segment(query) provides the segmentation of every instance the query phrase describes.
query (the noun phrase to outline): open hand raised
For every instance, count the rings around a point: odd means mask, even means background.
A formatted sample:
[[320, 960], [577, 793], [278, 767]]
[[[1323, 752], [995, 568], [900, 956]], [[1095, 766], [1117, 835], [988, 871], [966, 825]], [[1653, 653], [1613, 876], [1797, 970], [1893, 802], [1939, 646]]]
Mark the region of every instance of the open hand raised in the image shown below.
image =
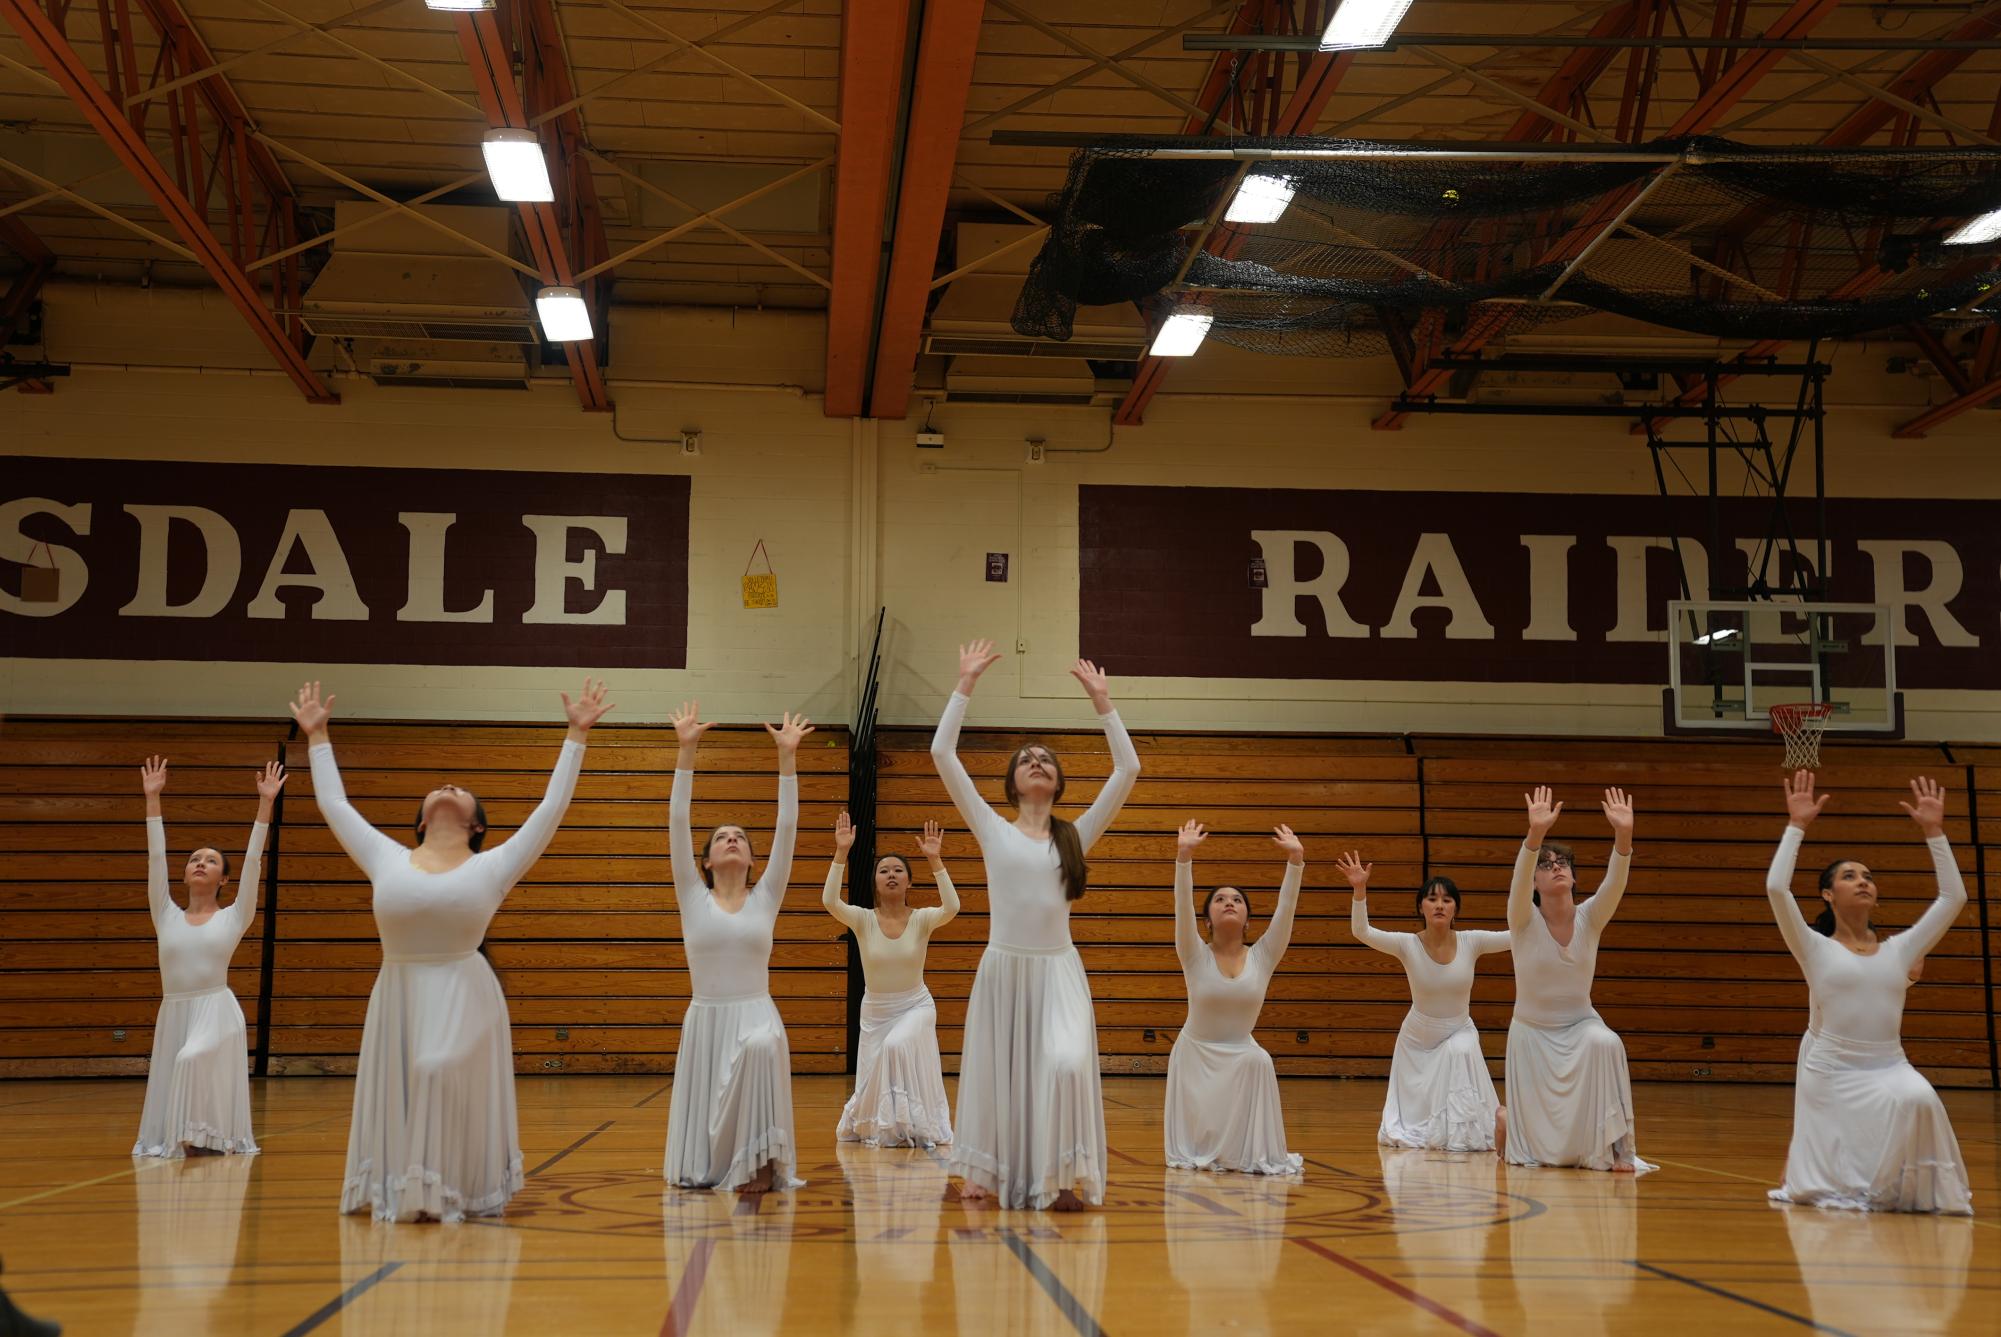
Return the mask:
[[586, 732], [614, 707], [606, 698], [606, 683], [600, 679], [595, 680], [587, 677], [582, 692], [574, 701], [566, 692], [561, 694], [569, 725], [581, 732]]
[[287, 773], [282, 764], [273, 761], [267, 763], [256, 779], [256, 788], [261, 801], [275, 801], [287, 778]]
[[681, 746], [688, 747], [695, 745], [703, 734], [714, 725], [709, 722], [701, 722], [698, 718], [699, 701], [685, 701], [669, 716]]
[[1367, 885], [1373, 865], [1362, 861], [1359, 851], [1346, 851], [1336, 861], [1336, 866], [1348, 882], [1355, 897], [1359, 899], [1366, 897]]
[[1274, 841], [1286, 855], [1289, 863], [1304, 864], [1304, 855], [1303, 844], [1288, 825], [1280, 824], [1274, 827]]
[[1815, 775], [1811, 770], [1800, 769], [1783, 785], [1790, 824], [1805, 831], [1830, 800], [1830, 795], [1814, 795]]
[[309, 736], [324, 732], [329, 722], [335, 697], [329, 694], [322, 700], [320, 682], [314, 681], [303, 684], [296, 698], [290, 705], [290, 710], [301, 731]]
[[1538, 786], [1531, 793], [1524, 795], [1531, 833], [1537, 840], [1553, 826], [1562, 810], [1563, 804], [1553, 799], [1553, 791], [1547, 786]]
[[848, 813], [844, 811], [837, 816], [834, 827], [836, 859], [844, 857], [853, 845], [856, 838], [856, 829]]
[[782, 753], [795, 753], [804, 737], [815, 730], [805, 715], [783, 712], [781, 725], [775, 726], [767, 722], [764, 726]]
[[1186, 862], [1191, 860], [1194, 852], [1207, 837], [1206, 828], [1199, 822], [1191, 818], [1178, 829], [1176, 850], [1177, 862]]
[[167, 775], [167, 761], [163, 756], [153, 755], [142, 766], [142, 792], [148, 796], [156, 796], [163, 792]]
[[1919, 777], [1909, 782], [1916, 803], [1900, 802], [1900, 806], [1919, 824], [1927, 839], [1943, 834], [1943, 825], [1945, 791], [1937, 782], [1927, 777]]

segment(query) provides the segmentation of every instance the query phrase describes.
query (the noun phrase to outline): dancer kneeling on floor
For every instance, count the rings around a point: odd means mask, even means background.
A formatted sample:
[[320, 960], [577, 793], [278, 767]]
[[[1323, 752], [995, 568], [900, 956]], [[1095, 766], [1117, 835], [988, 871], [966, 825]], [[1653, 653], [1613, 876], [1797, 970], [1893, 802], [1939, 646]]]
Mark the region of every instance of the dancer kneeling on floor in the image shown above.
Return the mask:
[[1563, 808], [1545, 785], [1526, 797], [1530, 830], [1515, 864], [1507, 903], [1517, 995], [1506, 1048], [1507, 1121], [1504, 1154], [1509, 1164], [1574, 1167], [1632, 1173], [1657, 1168], [1638, 1158], [1630, 1081], [1624, 1045], [1593, 1008], [1591, 997], [1599, 942], [1625, 892], [1632, 847], [1633, 809], [1624, 790], [1607, 789], [1601, 806], [1615, 835], [1615, 846], [1597, 893], [1580, 904], [1575, 899], [1575, 859], [1567, 846], [1542, 842]]
[[746, 1195], [799, 1187], [787, 1034], [769, 991], [768, 969], [775, 926], [789, 880], [798, 820], [797, 749], [812, 727], [805, 717], [785, 713], [781, 726], [764, 725], [777, 747], [779, 768], [777, 819], [764, 872], [753, 882], [755, 856], [747, 830], [733, 823], [715, 827], [699, 864], [692, 845], [691, 814], [695, 764], [700, 737], [712, 725], [698, 721], [697, 703], [684, 703], [672, 718], [680, 744], [669, 809], [672, 867], [692, 990], [677, 1049], [663, 1174], [675, 1186], [737, 1190]]
[[229, 961], [255, 916], [260, 889], [262, 853], [275, 800], [286, 778], [283, 766], [269, 762], [257, 779], [258, 802], [236, 896], [226, 908], [217, 899], [228, 882], [228, 861], [216, 848], [194, 849], [183, 871], [188, 904], [184, 911], [169, 895], [166, 844], [160, 799], [167, 777], [167, 760], [155, 755], [142, 768], [148, 847], [148, 899], [157, 938], [162, 987], [139, 1134], [132, 1155], [177, 1158], [189, 1152], [256, 1154], [248, 1086], [247, 1032], [243, 1012], [228, 984]]
[[1174, 884], [1176, 948], [1188, 996], [1188, 1013], [1171, 1052], [1167, 1079], [1164, 1134], [1167, 1164], [1174, 1168], [1224, 1170], [1276, 1175], [1298, 1173], [1303, 1157], [1288, 1152], [1273, 1060], [1252, 1036], [1272, 976], [1289, 943], [1304, 871], [1304, 847], [1288, 825], [1275, 826], [1274, 842], [1286, 857], [1286, 868], [1270, 925], [1254, 944], [1245, 943], [1251, 912], [1247, 896], [1236, 887], [1218, 887], [1206, 897], [1202, 918], [1210, 930], [1205, 944], [1195, 923], [1192, 856], [1208, 835], [1200, 823], [1190, 820], [1178, 832]]
[[1882, 939], [1870, 921], [1879, 899], [1871, 871], [1857, 860], [1837, 859], [1823, 870], [1818, 883], [1824, 907], [1810, 932], [1790, 891], [1795, 862], [1807, 829], [1829, 799], [1814, 794], [1814, 773], [1799, 770], [1785, 789], [1789, 821], [1768, 874], [1767, 891], [1779, 929], [1810, 985], [1811, 1020], [1798, 1059], [1793, 1131], [1783, 1185], [1769, 1194], [1774, 1201], [1868, 1210], [1971, 1214], [1968, 1170], [1940, 1097], [1902, 1052], [1900, 1033], [1906, 992], [1927, 952], [1937, 945], [1967, 903], [1967, 893], [1943, 829], [1944, 790], [1928, 778], [1910, 782], [1914, 801], [1900, 804], [1922, 830], [1934, 865], [1938, 894], [1910, 930]]
[[1367, 891], [1370, 868], [1355, 851], [1337, 861], [1352, 889], [1351, 930], [1357, 940], [1402, 962], [1411, 988], [1412, 1006], [1399, 1028], [1378, 1140], [1383, 1145], [1461, 1151], [1491, 1151], [1505, 1134], [1504, 1118], [1470, 1013], [1470, 995], [1478, 957], [1511, 950], [1510, 932], [1455, 929], [1461, 897], [1455, 884], [1443, 875], [1431, 878], [1417, 897], [1417, 910], [1425, 926], [1421, 934], [1386, 932], [1369, 925]]
[[880, 1146], [934, 1147], [953, 1140], [936, 1031], [937, 1009], [922, 976], [930, 935], [957, 916], [961, 903], [941, 857], [943, 828], [927, 820], [920, 844], [939, 892], [941, 906], [912, 908], [907, 903], [912, 874], [906, 859], [895, 853], [882, 854], [875, 862], [873, 908], [851, 905], [839, 897], [855, 829], [844, 811], [835, 827], [836, 850], [821, 899], [826, 910], [855, 933], [867, 985], [861, 1006], [855, 1089], [838, 1119], [837, 1140]]

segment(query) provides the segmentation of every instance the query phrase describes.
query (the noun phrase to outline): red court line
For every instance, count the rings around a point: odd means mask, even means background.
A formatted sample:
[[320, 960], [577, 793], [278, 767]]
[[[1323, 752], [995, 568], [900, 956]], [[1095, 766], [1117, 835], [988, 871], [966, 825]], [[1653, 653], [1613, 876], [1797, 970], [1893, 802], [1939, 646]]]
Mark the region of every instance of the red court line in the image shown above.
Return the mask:
[[697, 1243], [685, 1266], [667, 1314], [660, 1329], [660, 1337], [685, 1337], [692, 1329], [692, 1320], [715, 1244], [714, 1239], [703, 1239]]
[[1291, 1241], [1343, 1267], [1465, 1332], [1480, 1337], [1501, 1337], [1492, 1330], [1452, 1310], [1393, 1279], [1312, 1240], [1295, 1237]]
[[1123, 1152], [1116, 1148], [1108, 1146], [1107, 1150], [1110, 1154], [1135, 1165], [1145, 1165], [1147, 1162]]

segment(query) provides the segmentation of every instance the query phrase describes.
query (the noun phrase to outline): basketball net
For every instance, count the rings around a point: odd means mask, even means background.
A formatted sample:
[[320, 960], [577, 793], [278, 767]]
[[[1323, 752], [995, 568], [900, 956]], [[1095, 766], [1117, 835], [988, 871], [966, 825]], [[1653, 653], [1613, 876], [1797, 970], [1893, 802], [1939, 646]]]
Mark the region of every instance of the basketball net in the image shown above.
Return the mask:
[[1773, 732], [1782, 736], [1785, 746], [1784, 770], [1816, 769], [1820, 763], [1819, 747], [1828, 722], [1835, 711], [1833, 703], [1807, 702], [1771, 706], [1769, 713]]

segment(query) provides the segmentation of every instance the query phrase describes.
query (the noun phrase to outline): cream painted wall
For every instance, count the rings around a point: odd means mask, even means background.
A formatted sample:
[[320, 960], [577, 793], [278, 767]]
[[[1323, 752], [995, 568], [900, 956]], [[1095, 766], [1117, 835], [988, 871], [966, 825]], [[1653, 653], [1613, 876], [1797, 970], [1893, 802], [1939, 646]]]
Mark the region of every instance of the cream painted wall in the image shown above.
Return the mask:
[[[850, 716], [860, 630], [880, 601], [890, 609], [881, 708], [886, 723], [933, 720], [953, 678], [955, 644], [979, 634], [1018, 650], [983, 683], [974, 718], [981, 723], [1086, 722], [1089, 711], [1065, 671], [1077, 648], [1077, 487], [1080, 483], [1489, 490], [1544, 508], [1554, 493], [1655, 491], [1646, 450], [1618, 424], [1524, 419], [1416, 418], [1399, 434], [1368, 430], [1395, 377], [1379, 364], [1284, 362], [1209, 348], [1152, 405], [1146, 426], [1107, 435], [1105, 409], [939, 404], [932, 421], [948, 435], [942, 452], [914, 448], [921, 413], [900, 424], [826, 419], [815, 389], [821, 360], [818, 319], [759, 313], [621, 311], [613, 333], [615, 417], [581, 414], [564, 379], [520, 393], [391, 389], [344, 377], [339, 407], [312, 408], [266, 364], [212, 295], [61, 285], [51, 293], [50, 355], [80, 366], [53, 397], [0, 396], [0, 454], [687, 474], [692, 484], [689, 669], [617, 675], [621, 719], [656, 720], [686, 695], [719, 720], [758, 719], [790, 705], [836, 723]], [[0, 657], [0, 707], [19, 712], [242, 714], [271, 709], [309, 672], [334, 683], [344, 711], [366, 716], [550, 718], [570, 674], [558, 670], [36, 660]], [[1122, 678], [1118, 691], [1135, 726], [1648, 734], [1660, 728], [1657, 688]], [[1968, 414], [1923, 442], [1892, 442], [1887, 431], [1924, 401], [1923, 383], [1882, 373], [1883, 347], [1845, 350], [1831, 397], [1829, 491], [1843, 496], [2001, 497], [2001, 459], [1992, 448], [1991, 415]], [[1911, 694], [1913, 737], [2001, 738], [2001, 693]], [[764, 537], [780, 576], [780, 608], [742, 610], [738, 580], [755, 539]], [[987, 551], [1012, 555], [1008, 584], [983, 579]], [[700, 429], [704, 453], [681, 456], [679, 432]], [[1047, 461], [1025, 462], [1029, 436], [1046, 438]], [[1224, 397], [1221, 387], [1249, 385], [1264, 397]]]

